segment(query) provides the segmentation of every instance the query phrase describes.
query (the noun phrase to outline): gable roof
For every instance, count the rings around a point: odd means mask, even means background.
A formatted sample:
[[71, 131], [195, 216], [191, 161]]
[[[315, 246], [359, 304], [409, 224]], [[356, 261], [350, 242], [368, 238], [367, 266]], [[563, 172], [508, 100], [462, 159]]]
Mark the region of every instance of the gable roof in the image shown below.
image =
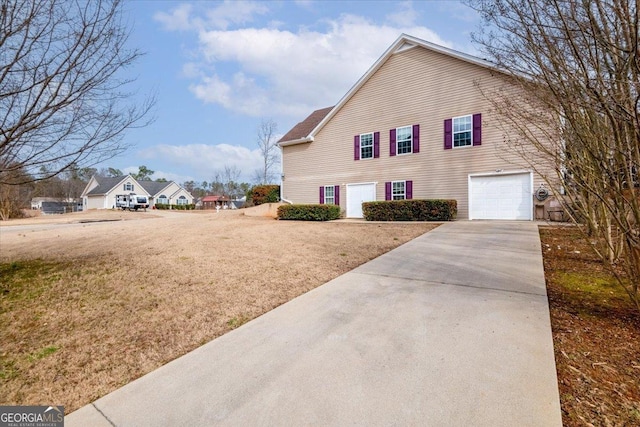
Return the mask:
[[145, 180], [136, 181], [151, 195], [154, 196], [159, 193], [164, 189], [172, 184], [172, 181], [164, 182], [153, 181]]
[[[504, 72], [497, 68], [495, 64], [480, 58], [448, 48], [405, 34], [401, 34], [398, 38], [355, 84], [333, 108], [318, 110], [313, 113], [303, 122], [299, 123], [277, 142], [281, 147], [284, 146], [313, 142], [315, 136], [337, 113], [351, 98], [381, 67], [392, 55], [417, 47], [423, 48], [446, 55], [486, 68], [500, 72]], [[328, 110], [320, 120], [315, 125], [310, 131], [304, 132], [313, 121], [311, 119], [315, 114], [325, 110]], [[305, 122], [307, 126], [302, 126]], [[298, 131], [294, 132], [298, 127]]]
[[98, 184], [98, 185], [85, 195], [102, 195], [106, 194], [116, 186], [128, 178], [130, 178], [130, 175], [122, 175], [124, 176], [108, 177], [101, 177], [93, 176]]
[[306, 137], [330, 112], [335, 107], [329, 107], [317, 110], [312, 113], [304, 120], [295, 125], [292, 129], [283, 136], [278, 142], [293, 141]]

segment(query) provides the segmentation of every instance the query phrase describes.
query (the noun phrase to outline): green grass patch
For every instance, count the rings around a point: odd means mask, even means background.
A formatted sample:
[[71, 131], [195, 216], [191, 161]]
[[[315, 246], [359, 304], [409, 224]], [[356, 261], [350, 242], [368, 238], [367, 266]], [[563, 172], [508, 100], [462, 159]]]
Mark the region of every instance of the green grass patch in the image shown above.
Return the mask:
[[54, 284], [60, 280], [65, 272], [71, 267], [70, 263], [62, 262], [50, 262], [37, 259], [35, 260], [17, 261], [4, 263], [0, 263], [0, 313], [7, 311], [6, 303], [14, 303], [28, 301], [36, 299]]
[[10, 380], [18, 377], [18, 368], [16, 367], [16, 363], [14, 359], [9, 358], [0, 356], [0, 380]]
[[59, 348], [60, 347], [54, 346], [48, 346], [36, 352], [29, 355], [28, 358], [29, 361], [32, 362], [42, 359], [56, 352]]
[[582, 272], [563, 272], [557, 275], [557, 283], [561, 286], [573, 296], [585, 300], [594, 305], [600, 306], [604, 308], [611, 308], [619, 306], [621, 303], [626, 306], [629, 302], [628, 295], [622, 286], [616, 281], [615, 277], [608, 275], [595, 275]]
[[231, 318], [227, 321], [227, 325], [232, 329], [235, 329], [241, 326], [251, 320], [243, 315], [240, 316]]

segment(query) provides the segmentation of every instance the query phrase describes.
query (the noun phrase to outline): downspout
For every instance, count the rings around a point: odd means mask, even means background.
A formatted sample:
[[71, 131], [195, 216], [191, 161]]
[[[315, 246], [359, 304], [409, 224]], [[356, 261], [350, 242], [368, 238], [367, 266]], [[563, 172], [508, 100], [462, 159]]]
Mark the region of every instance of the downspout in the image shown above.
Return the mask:
[[281, 162], [280, 160], [281, 172], [280, 197], [280, 201], [289, 204], [293, 204], [293, 202], [284, 198], [284, 182], [285, 178], [284, 171], [284, 152], [283, 148], [280, 144], [279, 146], [281, 153]]

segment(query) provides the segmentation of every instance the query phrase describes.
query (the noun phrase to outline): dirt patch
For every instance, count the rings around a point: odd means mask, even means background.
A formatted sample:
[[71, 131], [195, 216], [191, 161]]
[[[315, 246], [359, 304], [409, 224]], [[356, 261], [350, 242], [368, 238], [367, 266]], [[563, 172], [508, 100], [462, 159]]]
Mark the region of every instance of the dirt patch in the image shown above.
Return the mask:
[[242, 211], [152, 212], [92, 211], [85, 213], [7, 222], [0, 229], [0, 404], [61, 404], [70, 412], [268, 311], [435, 227], [425, 223], [368, 224], [343, 222], [319, 223], [284, 221], [242, 215]]
[[564, 426], [640, 426], [640, 314], [635, 309], [624, 291], [605, 270], [577, 229], [569, 228], [541, 228], [541, 236], [553, 335], [563, 420]]

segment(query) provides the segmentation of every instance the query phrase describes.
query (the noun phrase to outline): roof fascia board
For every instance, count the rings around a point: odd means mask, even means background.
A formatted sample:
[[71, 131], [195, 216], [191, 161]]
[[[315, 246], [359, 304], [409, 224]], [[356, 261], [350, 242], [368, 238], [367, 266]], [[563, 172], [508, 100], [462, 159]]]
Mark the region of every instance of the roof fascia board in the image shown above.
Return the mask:
[[[303, 139], [313, 138], [337, 113], [346, 103], [393, 54], [402, 52], [419, 46], [437, 52], [499, 72], [504, 73], [492, 63], [477, 57], [470, 55], [426, 41], [403, 33], [396, 40], [369, 69], [352, 87], [325, 117], [309, 134], [309, 136]], [[304, 141], [297, 142], [293, 141], [289, 143], [285, 145], [292, 145], [295, 143], [308, 142]]]
[[186, 194], [190, 195], [183, 187], [179, 186], [178, 185], [179, 189], [172, 193], [170, 197], [172, 198], [182, 192], [185, 192], [182, 194]]
[[93, 181], [94, 183], [95, 181], [97, 187], [99, 184], [95, 178], [95, 174], [94, 176], [93, 174], [89, 181], [86, 185], [81, 195], [81, 197], [85, 197], [90, 190], [88, 190]]
[[281, 147], [300, 144], [305, 143], [309, 143], [314, 141], [314, 137], [312, 136], [309, 136], [301, 138], [294, 140], [281, 142], [277, 144]]

